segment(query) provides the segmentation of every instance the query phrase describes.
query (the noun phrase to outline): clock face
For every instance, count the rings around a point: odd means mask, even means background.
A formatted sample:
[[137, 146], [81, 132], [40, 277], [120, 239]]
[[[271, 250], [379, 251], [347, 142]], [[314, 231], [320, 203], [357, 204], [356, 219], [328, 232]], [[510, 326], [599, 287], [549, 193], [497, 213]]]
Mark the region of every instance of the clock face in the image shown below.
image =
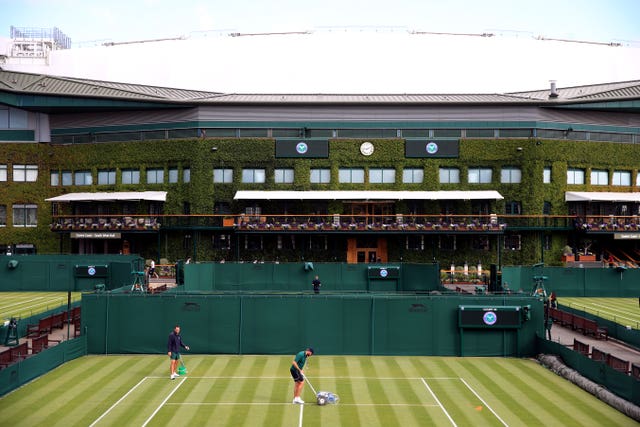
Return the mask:
[[374, 151], [374, 145], [370, 142], [365, 142], [361, 144], [360, 149], [361, 153], [366, 156], [367, 156], [371, 155]]

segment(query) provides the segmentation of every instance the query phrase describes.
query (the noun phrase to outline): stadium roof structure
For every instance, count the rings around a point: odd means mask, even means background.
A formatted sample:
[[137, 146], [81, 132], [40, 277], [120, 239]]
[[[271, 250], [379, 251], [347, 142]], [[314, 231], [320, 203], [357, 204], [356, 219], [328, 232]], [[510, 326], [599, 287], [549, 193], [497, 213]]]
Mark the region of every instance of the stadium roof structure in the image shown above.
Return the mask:
[[570, 87], [557, 89], [551, 97], [550, 89], [499, 94], [245, 94], [212, 92], [85, 79], [0, 70], [0, 102], [22, 108], [40, 109], [56, 107], [80, 108], [89, 106], [100, 107], [116, 106], [123, 107], [146, 107], [150, 108], [226, 104], [391, 104], [437, 105], [442, 104], [456, 105], [465, 104], [484, 105], [525, 104], [544, 107], [591, 108], [640, 112], [640, 80]]

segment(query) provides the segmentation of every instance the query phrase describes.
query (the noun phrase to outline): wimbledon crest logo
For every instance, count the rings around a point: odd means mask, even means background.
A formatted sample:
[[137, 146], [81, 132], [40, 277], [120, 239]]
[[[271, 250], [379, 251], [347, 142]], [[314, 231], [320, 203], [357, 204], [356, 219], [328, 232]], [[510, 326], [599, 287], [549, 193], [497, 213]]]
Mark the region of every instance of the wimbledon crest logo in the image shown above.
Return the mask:
[[426, 145], [426, 149], [427, 153], [431, 154], [435, 154], [438, 150], [439, 147], [438, 146], [435, 142], [430, 142]]
[[485, 324], [490, 326], [495, 324], [497, 321], [497, 316], [495, 312], [491, 311], [487, 312], [483, 315], [483, 320]]
[[304, 142], [299, 142], [296, 146], [296, 151], [300, 154], [305, 154], [308, 150], [308, 145]]

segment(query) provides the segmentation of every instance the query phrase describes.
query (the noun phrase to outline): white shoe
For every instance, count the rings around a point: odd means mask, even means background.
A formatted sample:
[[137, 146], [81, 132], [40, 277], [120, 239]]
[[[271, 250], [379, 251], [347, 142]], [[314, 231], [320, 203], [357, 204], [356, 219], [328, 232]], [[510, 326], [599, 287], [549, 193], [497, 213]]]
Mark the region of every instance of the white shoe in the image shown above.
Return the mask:
[[304, 401], [299, 397], [297, 397], [293, 399], [293, 403], [298, 404], [304, 404]]
[[175, 374], [171, 374], [170, 377], [171, 380], [173, 380], [178, 376]]

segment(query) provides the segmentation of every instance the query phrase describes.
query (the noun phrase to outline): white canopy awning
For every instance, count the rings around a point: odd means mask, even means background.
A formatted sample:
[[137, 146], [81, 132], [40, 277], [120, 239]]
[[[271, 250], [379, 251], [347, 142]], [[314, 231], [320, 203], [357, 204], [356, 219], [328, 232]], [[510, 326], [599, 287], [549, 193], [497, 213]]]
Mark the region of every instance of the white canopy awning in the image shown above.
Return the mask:
[[96, 192], [92, 193], [86, 192], [74, 193], [70, 193], [46, 199], [46, 201], [55, 202], [90, 202], [103, 201], [107, 202], [140, 200], [157, 201], [165, 202], [167, 193], [166, 191], [145, 191], [143, 192]]
[[570, 202], [577, 202], [581, 201], [588, 202], [640, 202], [640, 192], [598, 192], [565, 192], [565, 201]]
[[236, 192], [234, 199], [237, 200], [500, 200], [504, 198], [499, 192], [490, 190], [486, 191], [278, 191], [242, 190]]

